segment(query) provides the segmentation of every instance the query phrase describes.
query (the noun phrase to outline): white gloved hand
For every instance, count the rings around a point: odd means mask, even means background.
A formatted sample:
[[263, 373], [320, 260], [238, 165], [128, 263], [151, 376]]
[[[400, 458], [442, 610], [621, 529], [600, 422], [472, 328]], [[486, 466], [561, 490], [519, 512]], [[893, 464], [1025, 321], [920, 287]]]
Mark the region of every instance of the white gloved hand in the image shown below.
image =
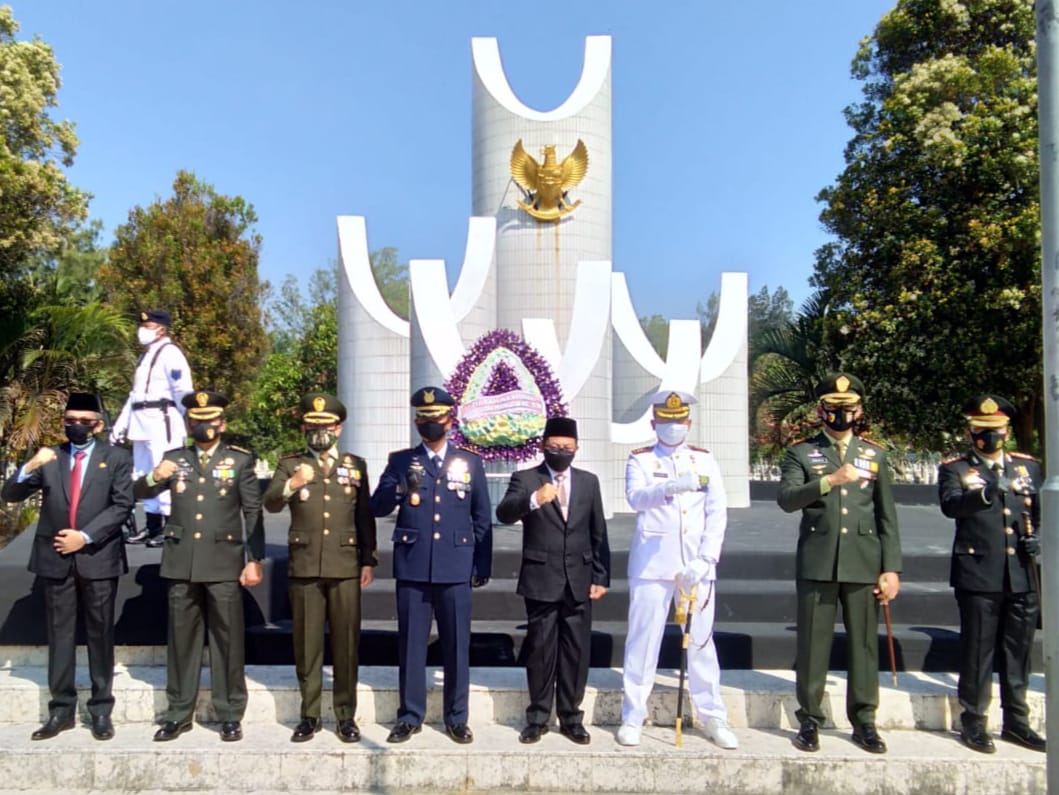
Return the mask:
[[693, 472], [688, 472], [674, 479], [667, 481], [664, 487], [665, 496], [672, 496], [677, 493], [698, 491], [700, 487], [700, 483], [697, 475]]
[[109, 441], [112, 446], [124, 444], [125, 439], [125, 433], [116, 428], [112, 428], [109, 435]]
[[696, 586], [710, 575], [711, 571], [714, 567], [710, 562], [702, 559], [695, 559], [688, 564], [678, 577], [682, 587], [687, 590]]

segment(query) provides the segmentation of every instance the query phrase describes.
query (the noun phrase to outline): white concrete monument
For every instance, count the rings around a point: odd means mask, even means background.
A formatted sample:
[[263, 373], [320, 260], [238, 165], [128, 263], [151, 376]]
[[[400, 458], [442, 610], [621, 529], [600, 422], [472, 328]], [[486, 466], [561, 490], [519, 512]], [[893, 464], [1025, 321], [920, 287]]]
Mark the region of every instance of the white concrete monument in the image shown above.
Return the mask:
[[[464, 260], [455, 289], [450, 294], [443, 260], [412, 260], [409, 265], [411, 318], [403, 321], [386, 306], [371, 272], [364, 218], [339, 216], [339, 397], [351, 410], [345, 433], [349, 447], [367, 458], [373, 478], [381, 472], [387, 453], [415, 441], [408, 398], [421, 385], [453, 383], [468, 390], [463, 402], [472, 420], [463, 430], [493, 462], [488, 469], [497, 474], [538, 461], [536, 436], [518, 448], [526, 462], [512, 464], [512, 447], [541, 426], [535, 415], [559, 398], [579, 425], [580, 447], [577, 464], [599, 475], [607, 513], [629, 511], [623, 492], [624, 464], [630, 448], [653, 442], [648, 398], [661, 388], [696, 394], [690, 443], [711, 448], [720, 462], [731, 507], [749, 505], [746, 273], [721, 273], [719, 317], [707, 349], [702, 352], [698, 320], [671, 320], [666, 358], [657, 355], [641, 327], [623, 275], [612, 269], [611, 37], [587, 37], [581, 79], [567, 100], [546, 113], [523, 106], [508, 84], [495, 38], [473, 38], [472, 155], [473, 215], [469, 222]], [[522, 340], [497, 354], [485, 355], [503, 334], [496, 330], [511, 330]], [[525, 349], [533, 363], [522, 367], [510, 348]], [[496, 424], [485, 419], [490, 406], [507, 412]], [[712, 285], [687, 281], [689, 291], [706, 295]]]

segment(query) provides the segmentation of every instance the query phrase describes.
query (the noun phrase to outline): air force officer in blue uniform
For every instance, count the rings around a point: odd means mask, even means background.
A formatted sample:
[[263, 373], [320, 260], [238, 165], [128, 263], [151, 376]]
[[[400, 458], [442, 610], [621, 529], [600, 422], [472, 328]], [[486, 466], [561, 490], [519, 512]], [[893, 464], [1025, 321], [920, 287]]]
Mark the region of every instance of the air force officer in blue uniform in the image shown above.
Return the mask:
[[422, 445], [392, 453], [369, 504], [375, 517], [384, 517], [399, 507], [392, 541], [398, 615], [400, 703], [396, 722], [387, 739], [391, 743], [403, 742], [420, 731], [426, 709], [426, 658], [432, 618], [436, 618], [444, 668], [443, 717], [447, 734], [458, 743], [470, 743], [474, 737], [468, 725], [469, 661], [471, 622], [471, 588], [486, 584], [491, 571], [491, 509], [483, 464], [477, 455], [448, 444], [446, 437], [455, 416], [455, 399], [441, 388], [425, 387], [414, 393], [411, 400]]

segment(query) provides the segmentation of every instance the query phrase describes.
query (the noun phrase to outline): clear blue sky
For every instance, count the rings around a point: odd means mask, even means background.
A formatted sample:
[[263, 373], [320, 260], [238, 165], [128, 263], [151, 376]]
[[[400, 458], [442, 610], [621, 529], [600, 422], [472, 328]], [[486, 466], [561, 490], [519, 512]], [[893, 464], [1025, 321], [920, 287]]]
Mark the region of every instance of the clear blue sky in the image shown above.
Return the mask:
[[278, 285], [290, 272], [303, 277], [336, 257], [336, 215], [365, 215], [371, 247], [396, 246], [401, 260], [444, 257], [452, 280], [462, 256], [470, 201], [470, 37], [497, 36], [512, 88], [530, 106], [548, 110], [564, 100], [579, 78], [585, 35], [613, 35], [615, 268], [626, 273], [638, 313], [687, 318], [718, 284], [721, 270], [746, 270], [752, 288], [785, 286], [797, 304], [808, 297], [814, 250], [825, 241], [814, 196], [840, 173], [849, 132], [841, 110], [861, 94], [848, 69], [860, 41], [896, 0], [717, 1], [526, 3], [456, 0], [412, 2], [229, 0], [138, 1], [13, 0], [21, 38], [37, 34], [53, 46], [64, 71], [58, 115], [76, 121], [81, 144], [71, 180], [94, 195], [90, 214], [104, 222], [107, 242], [132, 207], [168, 194], [177, 169], [189, 169], [222, 192], [245, 196], [256, 207], [263, 244], [260, 275]]

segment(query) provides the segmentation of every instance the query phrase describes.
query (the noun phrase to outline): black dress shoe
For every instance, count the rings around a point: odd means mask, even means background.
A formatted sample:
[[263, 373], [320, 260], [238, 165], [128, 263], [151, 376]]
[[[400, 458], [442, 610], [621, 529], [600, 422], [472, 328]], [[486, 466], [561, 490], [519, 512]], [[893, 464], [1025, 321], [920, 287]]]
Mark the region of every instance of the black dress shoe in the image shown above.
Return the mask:
[[359, 742], [361, 738], [360, 730], [353, 719], [343, 719], [338, 722], [336, 730], [336, 734], [341, 741], [349, 743]]
[[1017, 726], [1004, 726], [1001, 733], [1001, 738], [1006, 741], [1011, 742], [1036, 751], [1042, 752], [1046, 752], [1046, 740], [1029, 727]]
[[145, 528], [135, 533], [130, 534], [126, 540], [126, 544], [141, 544], [148, 540], [150, 536], [148, 529]]
[[164, 546], [165, 540], [162, 535], [158, 535], [149, 538], [145, 543], [145, 546], [149, 548], [158, 548]]
[[797, 749], [808, 752], [815, 752], [819, 750], [818, 729], [817, 724], [812, 721], [809, 720], [801, 722], [799, 731], [792, 742]]
[[883, 740], [879, 737], [874, 724], [863, 724], [859, 729], [855, 729], [852, 734], [852, 741], [858, 746], [869, 753], [878, 754], [883, 754], [887, 752], [887, 747]]
[[239, 741], [243, 738], [243, 734], [240, 721], [224, 721], [221, 725], [221, 740], [227, 742], [232, 742]]
[[560, 734], [566, 737], [577, 744], [586, 745], [590, 743], [590, 735], [581, 723], [576, 724], [564, 725], [560, 727]]
[[405, 721], [398, 721], [389, 734], [387, 738], [387, 743], [401, 743], [406, 741], [414, 734], [420, 733], [421, 729], [420, 725], [413, 726]]
[[47, 740], [56, 736], [61, 732], [75, 728], [75, 720], [73, 716], [69, 716], [63, 717], [55, 715], [51, 715], [43, 725], [31, 735], [31, 740]]
[[295, 729], [291, 737], [291, 742], [304, 742], [310, 740], [322, 727], [322, 722], [320, 718], [313, 718], [303, 717]]
[[112, 739], [114, 735], [113, 725], [109, 715], [93, 715], [91, 721], [91, 728], [92, 736], [97, 740], [103, 741]]
[[990, 754], [995, 753], [996, 749], [992, 738], [986, 729], [983, 723], [976, 721], [963, 721], [961, 725], [960, 738], [963, 743], [969, 748], [977, 752]]
[[461, 744], [467, 744], [473, 742], [473, 734], [469, 727], [464, 723], [458, 724], [446, 725], [445, 730], [449, 737], [455, 742]]
[[191, 730], [192, 726], [192, 722], [189, 720], [185, 721], [166, 721], [162, 725], [156, 732], [153, 738], [156, 741], [161, 742], [174, 740], [181, 734]]
[[521, 732], [519, 738], [520, 743], [526, 744], [530, 744], [538, 742], [544, 734], [548, 733], [549, 729], [547, 725], [541, 724], [528, 724]]

